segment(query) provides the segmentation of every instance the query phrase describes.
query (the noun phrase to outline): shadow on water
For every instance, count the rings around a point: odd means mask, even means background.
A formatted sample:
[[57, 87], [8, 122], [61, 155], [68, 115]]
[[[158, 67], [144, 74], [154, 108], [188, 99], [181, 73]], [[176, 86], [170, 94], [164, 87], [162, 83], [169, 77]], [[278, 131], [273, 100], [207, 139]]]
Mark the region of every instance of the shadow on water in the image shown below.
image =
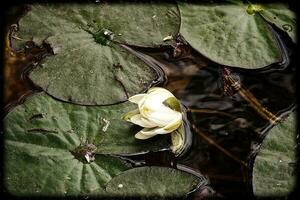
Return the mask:
[[[162, 75], [160, 86], [167, 88], [188, 108], [187, 116], [190, 123], [193, 136], [191, 149], [182, 157], [176, 158], [168, 152], [151, 153], [144, 155], [130, 156], [130, 159], [138, 165], [160, 165], [171, 166], [200, 173], [207, 177], [210, 182], [208, 187], [203, 187], [193, 195], [195, 199], [209, 194], [212, 188], [218, 194], [227, 197], [233, 194], [247, 197], [252, 196], [251, 177], [252, 169], [251, 162], [257, 152], [258, 147], [272, 125], [281, 120], [295, 107], [295, 65], [289, 65], [285, 67], [276, 65], [260, 70], [249, 71], [221, 66], [208, 60], [194, 50], [190, 46], [179, 41], [175, 46], [158, 48], [141, 48], [122, 46], [142, 58]], [[13, 82], [19, 79], [26, 63], [32, 63], [32, 56], [27, 60], [11, 61], [5, 69], [7, 74], [5, 84], [5, 103], [8, 104], [18, 99], [22, 95], [35, 90], [26, 78], [17, 83]], [[287, 54], [291, 53], [290, 43], [284, 35], [280, 34], [281, 38], [287, 45]], [[12, 87], [21, 89], [14, 96], [9, 93], [14, 91]], [[18, 67], [13, 69], [9, 64]], [[47, 52], [39, 52], [35, 54], [43, 54]], [[184, 169], [183, 165], [189, 167]]]

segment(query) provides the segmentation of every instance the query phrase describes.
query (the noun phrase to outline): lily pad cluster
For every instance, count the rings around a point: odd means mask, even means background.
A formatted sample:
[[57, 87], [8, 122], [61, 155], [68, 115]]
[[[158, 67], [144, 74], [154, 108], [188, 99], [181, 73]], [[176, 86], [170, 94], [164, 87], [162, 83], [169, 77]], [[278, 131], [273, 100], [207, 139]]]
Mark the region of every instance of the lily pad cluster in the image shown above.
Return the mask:
[[146, 63], [124, 49], [122, 45], [129, 45], [145, 47], [159, 47], [165, 45], [174, 45], [179, 35], [200, 53], [213, 61], [222, 65], [250, 69], [262, 68], [274, 63], [284, 62], [285, 52], [275, 32], [271, 26], [272, 24], [288, 34], [294, 43], [296, 40], [296, 16], [285, 4], [266, 4], [262, 5], [246, 4], [236, 1], [236, 3], [218, 4], [194, 4], [180, 1], [178, 4], [132, 3], [113, 4], [103, 3], [95, 5], [87, 4], [38, 4], [30, 6], [30, 10], [18, 23], [18, 31], [14, 32], [12, 39], [12, 46], [16, 49], [22, 50], [27, 41], [32, 41], [37, 45], [47, 44], [51, 46], [54, 55], [47, 56], [38, 67], [34, 68], [28, 76], [31, 80], [49, 94], [62, 100], [84, 105], [105, 105], [125, 101], [131, 96], [146, 90], [152, 85], [158, 75], [153, 68], [149, 67]]
[[[29, 78], [44, 91], [31, 96], [22, 104], [17, 106], [8, 113], [4, 120], [4, 149], [5, 153], [4, 176], [4, 183], [8, 192], [17, 195], [56, 195], [139, 196], [181, 196], [198, 187], [200, 181], [199, 177], [176, 169], [157, 167], [143, 167], [135, 168], [122, 159], [122, 155], [140, 154], [170, 148], [168, 137], [156, 136], [146, 141], [134, 139], [134, 133], [139, 131], [137, 126], [131, 125], [120, 119], [123, 114], [133, 109], [133, 105], [126, 101], [129, 97], [145, 91], [150, 88], [158, 77], [156, 71], [135, 55], [126, 50], [131, 46], [150, 47], [160, 47], [164, 45], [173, 45], [180, 34], [193, 48], [208, 58], [223, 65], [253, 69], [267, 66], [282, 59], [282, 51], [275, 34], [268, 23], [273, 23], [287, 33], [295, 41], [295, 32], [294, 15], [287, 8], [275, 5], [266, 6], [261, 9], [253, 9], [249, 12], [247, 5], [200, 5], [184, 3], [177, 4], [133, 3], [125, 2], [121, 4], [39, 4], [31, 5], [29, 11], [18, 21], [18, 31], [12, 33], [12, 46], [14, 50], [23, 51], [29, 40], [38, 46], [51, 46], [52, 54], [47, 56], [30, 72]], [[174, 140], [186, 140], [175, 135]]]
[[49, 44], [53, 51], [53, 55], [46, 57], [40, 66], [34, 69], [29, 75], [31, 80], [49, 94], [59, 99], [85, 105], [105, 105], [125, 101], [130, 96], [146, 90], [158, 76], [154, 70], [122, 47], [121, 44], [150, 47], [155, 47], [168, 44], [168, 41], [164, 41], [165, 37], [177, 34], [180, 20], [177, 6], [172, 4], [135, 3], [109, 4], [105, 3], [100, 5], [86, 4], [54, 4], [32, 5], [29, 12], [18, 22], [18, 30], [13, 37], [12, 45], [16, 49], [22, 49], [27, 41], [33, 41], [36, 45]]
[[[121, 119], [121, 115], [134, 107], [130, 102], [109, 106], [94, 106], [90, 107], [62, 102], [55, 99], [43, 92], [28, 98], [23, 104], [16, 107], [4, 118], [5, 129], [4, 138], [5, 142], [4, 149], [5, 153], [4, 182], [7, 190], [14, 195], [55, 195], [87, 195], [108, 196], [116, 194], [123, 196], [132, 196], [143, 195], [146, 190], [140, 191], [131, 184], [138, 185], [143, 188], [151, 188], [153, 184], [165, 188], [156, 193], [150, 190], [148, 195], [161, 196], [184, 195], [196, 187], [200, 181], [198, 177], [179, 170], [159, 167], [145, 167], [137, 169], [137, 175], [133, 171], [126, 173], [132, 166], [121, 159], [120, 154], [128, 154], [145, 153], [149, 151], [156, 151], [168, 147], [167, 138], [155, 137], [150, 141], [138, 140], [134, 138], [134, 127]], [[140, 179], [129, 179], [133, 182], [115, 180], [115, 176], [120, 175], [120, 178], [129, 174]], [[169, 189], [177, 186], [180, 190]], [[125, 187], [120, 191], [119, 184]]]

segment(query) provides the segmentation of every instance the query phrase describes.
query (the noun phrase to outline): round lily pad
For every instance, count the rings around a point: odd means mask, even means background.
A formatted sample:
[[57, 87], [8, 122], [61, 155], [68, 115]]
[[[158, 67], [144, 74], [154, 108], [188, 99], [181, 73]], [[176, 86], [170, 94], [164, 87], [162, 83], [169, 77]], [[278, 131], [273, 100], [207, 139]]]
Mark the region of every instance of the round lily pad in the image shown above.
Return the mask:
[[[274, 63], [281, 62], [282, 58], [281, 53], [282, 51], [274, 34], [266, 20], [258, 13], [262, 12], [264, 16], [267, 15], [268, 11], [262, 11], [259, 6], [256, 6], [244, 4], [202, 4], [179, 3], [179, 7], [181, 15], [181, 22], [180, 33], [190, 45], [202, 54], [217, 63], [228, 66], [250, 69], [255, 69], [264, 67]], [[283, 12], [281, 18], [287, 16]], [[269, 12], [273, 12], [271, 9]]]
[[177, 6], [173, 4], [129, 3], [120, 4], [116, 3], [110, 4], [104, 3], [102, 4], [36, 4], [31, 6], [28, 12], [18, 23], [18, 31], [13, 35], [12, 46], [16, 49], [24, 48], [26, 41], [33, 41], [36, 45], [49, 44], [55, 54], [46, 57], [41, 64], [30, 73], [31, 80], [49, 94], [59, 99], [85, 105], [105, 105], [125, 101], [128, 97], [146, 90], [157, 77], [155, 71], [143, 62], [116, 43], [153, 47], [169, 43], [164, 41], [165, 37], [177, 34], [180, 22]]
[[178, 170], [170, 168], [162, 167], [153, 167], [140, 167], [131, 169], [124, 172], [115, 177], [107, 184], [106, 191], [111, 194], [115, 196], [130, 197], [183, 197], [193, 190], [196, 189], [202, 179], [194, 175]]
[[274, 127], [268, 134], [261, 145], [260, 150], [257, 156], [256, 155], [253, 171], [253, 191], [256, 196], [286, 196], [295, 189], [296, 177], [296, 135], [296, 124], [295, 113], [293, 113], [284, 121]]

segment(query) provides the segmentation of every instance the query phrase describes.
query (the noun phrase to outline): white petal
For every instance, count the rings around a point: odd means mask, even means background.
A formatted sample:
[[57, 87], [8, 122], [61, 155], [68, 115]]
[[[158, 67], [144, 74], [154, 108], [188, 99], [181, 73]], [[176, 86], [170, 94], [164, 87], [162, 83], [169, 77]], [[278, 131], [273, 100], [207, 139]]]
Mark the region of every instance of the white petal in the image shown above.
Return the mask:
[[164, 89], [160, 87], [154, 87], [150, 88], [147, 92], [147, 94], [157, 91]]
[[130, 101], [130, 102], [138, 104], [146, 95], [147, 94], [139, 94], [132, 96], [127, 99]]
[[182, 132], [181, 132], [177, 130], [177, 131], [172, 132], [171, 135], [172, 146], [171, 147], [173, 153], [176, 154], [180, 154], [182, 152], [184, 145], [185, 135], [184, 131]]
[[128, 120], [131, 122], [142, 127], [148, 128], [152, 128], [157, 126], [157, 125], [153, 123], [148, 120], [144, 119], [141, 114], [138, 114], [133, 116]]
[[173, 97], [173, 94], [171, 92], [164, 88], [160, 87], [153, 87], [149, 89], [147, 93], [148, 94], [152, 93], [152, 94], [156, 93], [154, 94], [161, 93], [168, 93], [172, 95]]
[[152, 135], [152, 136], [160, 134], [165, 134], [170, 133], [169, 131], [162, 129], [164, 128], [158, 127], [157, 128], [149, 129], [147, 129], [147, 128], [140, 131], [142, 133], [145, 135]]
[[182, 123], [182, 115], [180, 112], [175, 119], [168, 124], [168, 125], [163, 128], [164, 130], [172, 132], [177, 129], [179, 128], [179, 127]]
[[148, 127], [144, 126], [144, 127], [149, 128], [157, 127], [159, 125], [157, 124], [156, 123], [149, 120], [143, 117], [141, 117], [141, 119], [143, 122], [143, 123], [147, 124]]
[[170, 109], [166, 110], [162, 109], [162, 112], [149, 112], [148, 117], [147, 119], [152, 122], [156, 124], [161, 127], [162, 127], [166, 126], [172, 122], [177, 121], [180, 117], [181, 119], [181, 113]]
[[144, 135], [143, 133], [139, 132], [135, 134], [135, 138], [145, 140], [143, 139], [147, 139], [152, 137], [155, 135]]
[[131, 111], [130, 111], [123, 115], [122, 118], [122, 119], [126, 121], [130, 121], [130, 118], [135, 115], [140, 114], [138, 109], [136, 109]]

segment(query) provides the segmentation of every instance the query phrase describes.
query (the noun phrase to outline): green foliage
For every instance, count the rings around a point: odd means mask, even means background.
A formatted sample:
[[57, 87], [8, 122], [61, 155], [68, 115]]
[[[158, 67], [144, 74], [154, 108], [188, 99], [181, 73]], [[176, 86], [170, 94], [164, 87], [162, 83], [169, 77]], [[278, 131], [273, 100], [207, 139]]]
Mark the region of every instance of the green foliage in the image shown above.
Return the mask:
[[[265, 18], [272, 22], [289, 33], [291, 37], [294, 38], [295, 22], [293, 18], [293, 13], [284, 6], [270, 5], [263, 6], [259, 5], [231, 4], [201, 4], [179, 3], [181, 18], [181, 25], [180, 32], [190, 45], [202, 54], [212, 60], [222, 65], [252, 69], [261, 68], [274, 63], [282, 61], [281, 53], [281, 49], [278, 45], [278, 42]], [[291, 24], [292, 28], [289, 32], [283, 27], [282, 23]], [[273, 18], [275, 12], [278, 17], [275, 21]]]
[[199, 184], [200, 179], [193, 175], [182, 171], [169, 168], [161, 167], [139, 167], [124, 172], [117, 176], [108, 183], [106, 190], [110, 193], [116, 196], [129, 197], [143, 196], [144, 197], [174, 197], [185, 196], [189, 192], [196, 188]]
[[295, 140], [296, 132], [296, 125], [295, 112], [287, 118], [287, 120], [275, 126], [268, 134], [262, 144], [259, 152], [255, 160], [253, 172], [253, 188], [255, 195], [260, 196], [285, 196], [292, 192], [295, 186], [296, 176], [295, 178], [296, 150], [295, 148], [296, 144]]
[[22, 49], [26, 41], [33, 40], [38, 46], [44, 42], [51, 45], [54, 55], [46, 57], [41, 65], [33, 70], [30, 75], [31, 80], [51, 95], [59, 99], [85, 105], [102, 105], [111, 104], [127, 100], [128, 97], [146, 90], [157, 77], [156, 73], [142, 61], [122, 48], [117, 43], [151, 47], [168, 44], [162, 40], [167, 36], [177, 34], [180, 21], [177, 6], [170, 4], [133, 3], [115, 4], [95, 4], [36, 4], [31, 6], [31, 10], [19, 21], [19, 30], [13, 40], [13, 48]]

